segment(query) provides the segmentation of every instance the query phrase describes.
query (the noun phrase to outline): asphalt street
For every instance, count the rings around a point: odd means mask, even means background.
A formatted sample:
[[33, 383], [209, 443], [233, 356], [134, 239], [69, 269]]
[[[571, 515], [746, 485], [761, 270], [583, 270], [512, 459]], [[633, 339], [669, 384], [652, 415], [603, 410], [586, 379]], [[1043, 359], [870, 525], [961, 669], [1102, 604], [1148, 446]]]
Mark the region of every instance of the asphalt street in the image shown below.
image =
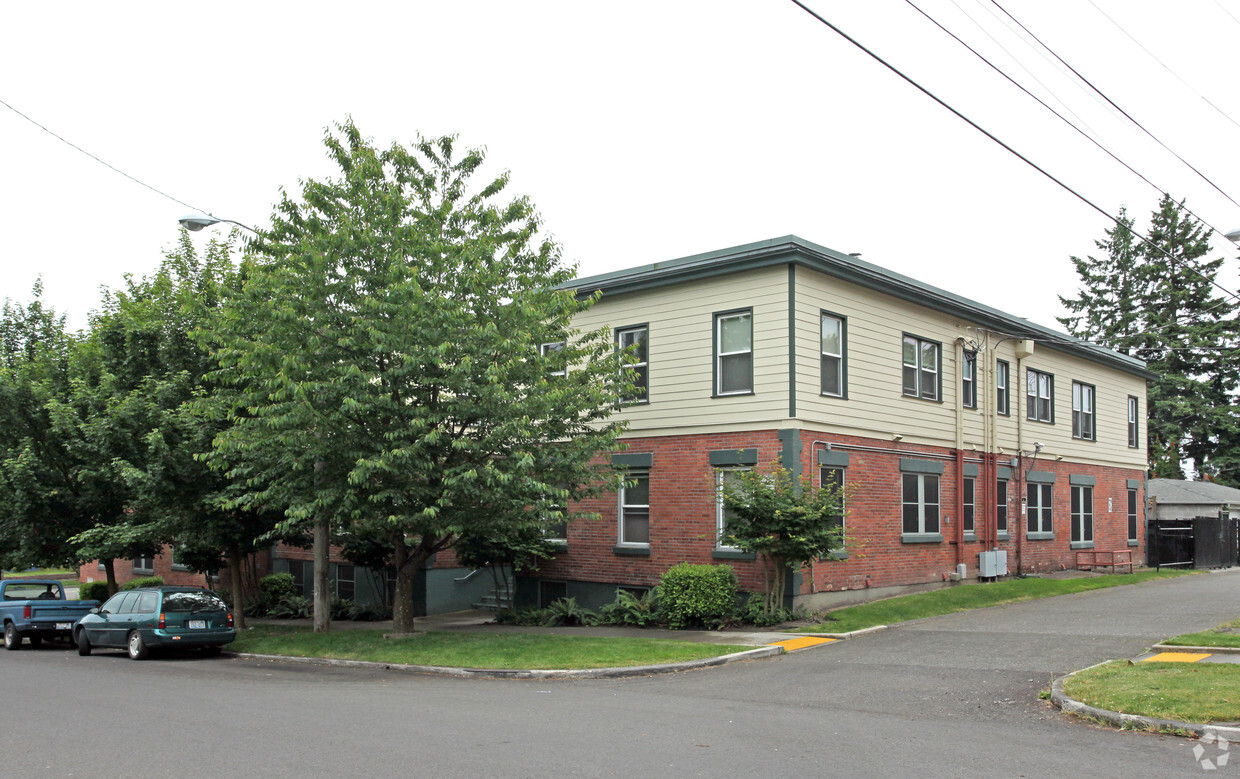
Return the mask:
[[[358, 776], [770, 776], [804, 773], [835, 776], [1190, 776], [1202, 773], [1190, 741], [1170, 736], [1113, 731], [1062, 715], [1037, 696], [1057, 676], [1107, 659], [1132, 657], [1166, 636], [1211, 627], [1240, 614], [1239, 569], [933, 618], [791, 655], [677, 674], [622, 679], [533, 681], [463, 679], [230, 658], [166, 657], [135, 664], [121, 653], [99, 652], [84, 659], [65, 646], [0, 653], [0, 731], [3, 774], [59, 776]], [[1210, 773], [1240, 776], [1239, 744], [1234, 762]]]

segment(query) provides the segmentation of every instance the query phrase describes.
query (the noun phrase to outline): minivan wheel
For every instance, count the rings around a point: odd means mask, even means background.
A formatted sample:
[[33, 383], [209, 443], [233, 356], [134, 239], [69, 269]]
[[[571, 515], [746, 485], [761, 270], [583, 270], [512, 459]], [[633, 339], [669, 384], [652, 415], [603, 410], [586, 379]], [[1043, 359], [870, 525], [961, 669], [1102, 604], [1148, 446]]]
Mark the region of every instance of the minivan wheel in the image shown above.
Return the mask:
[[221, 646], [207, 646], [202, 648], [202, 654], [206, 657], [218, 657], [221, 653]]
[[86, 634], [84, 629], [79, 629], [76, 636], [75, 642], [79, 656], [89, 656], [92, 650], [92, 646]]
[[14, 651], [22, 649], [22, 636], [16, 629], [12, 622], [6, 622], [4, 630], [4, 645], [6, 650]]
[[136, 660], [143, 660], [147, 658], [149, 654], [149, 650], [143, 641], [138, 631], [134, 630], [129, 635], [127, 643], [129, 659]]

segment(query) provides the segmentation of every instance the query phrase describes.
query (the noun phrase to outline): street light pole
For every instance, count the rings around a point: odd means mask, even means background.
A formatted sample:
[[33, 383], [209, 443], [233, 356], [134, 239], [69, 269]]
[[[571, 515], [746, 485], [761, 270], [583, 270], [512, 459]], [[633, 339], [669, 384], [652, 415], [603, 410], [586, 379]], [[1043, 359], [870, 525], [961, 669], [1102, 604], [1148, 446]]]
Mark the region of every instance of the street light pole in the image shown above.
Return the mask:
[[258, 231], [251, 227], [242, 223], [233, 220], [217, 218], [211, 215], [191, 214], [187, 214], [178, 220], [180, 225], [191, 232], [198, 232], [205, 228], [222, 222], [235, 225], [244, 229], [258, 236]]

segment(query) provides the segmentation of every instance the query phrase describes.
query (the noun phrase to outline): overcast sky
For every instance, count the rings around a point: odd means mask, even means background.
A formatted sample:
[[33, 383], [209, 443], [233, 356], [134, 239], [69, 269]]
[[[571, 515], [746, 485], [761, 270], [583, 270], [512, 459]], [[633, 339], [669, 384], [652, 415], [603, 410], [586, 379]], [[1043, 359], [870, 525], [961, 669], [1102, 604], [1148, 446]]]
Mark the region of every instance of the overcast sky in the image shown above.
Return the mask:
[[[787, 0], [378, 2], [11, 3], [0, 26], [0, 100], [172, 200], [110, 170], [0, 104], [0, 296], [26, 301], [39, 274], [48, 300], [80, 328], [105, 287], [151, 271], [175, 239], [185, 204], [261, 228], [283, 188], [332, 173], [321, 143], [325, 128], [349, 116], [381, 146], [449, 132], [488, 151], [489, 172], [512, 171], [511, 193], [528, 195], [582, 276], [793, 234], [1052, 327], [1061, 310], [1056, 297], [1078, 289], [1069, 256], [1090, 253], [1109, 224], [1103, 216], [982, 135]], [[990, 0], [915, 0], [916, 4], [1213, 226], [1225, 232], [1240, 227], [1240, 181], [1239, 0], [1002, 0], [1002, 7], [1218, 188], [1205, 181], [1070, 76]], [[1032, 161], [1113, 214], [1124, 204], [1143, 226], [1160, 195], [984, 64], [903, 0], [807, 0], [815, 11]], [[1236, 248], [1218, 237], [1215, 256], [1228, 256], [1224, 285], [1238, 287]]]

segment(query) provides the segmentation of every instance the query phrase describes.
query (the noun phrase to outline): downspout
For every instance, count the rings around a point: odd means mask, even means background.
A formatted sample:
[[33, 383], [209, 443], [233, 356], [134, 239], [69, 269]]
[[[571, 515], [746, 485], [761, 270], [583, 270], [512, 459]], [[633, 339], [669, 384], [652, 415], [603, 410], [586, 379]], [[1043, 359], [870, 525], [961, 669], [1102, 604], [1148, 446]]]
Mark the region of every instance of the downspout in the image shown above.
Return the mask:
[[[957, 338], [955, 344], [955, 385], [957, 389], [955, 401], [955, 466], [956, 498], [955, 502], [956, 514], [956, 570], [964, 562], [963, 545], [964, 541], [963, 528], [963, 482], [964, 478], [963, 423], [964, 416], [962, 371], [964, 346], [962, 338]], [[976, 369], [974, 379], [976, 391]]]
[[[1022, 509], [1018, 518], [1015, 539], [1016, 572], [1018, 576], [1023, 576], [1023, 540], [1027, 526], [1027, 513], [1025, 476], [1023, 446], [1023, 422], [1025, 414], [1020, 402], [1012, 403], [1018, 398], [1026, 398], [1025, 392], [1013, 393], [1013, 386], [1024, 386], [1023, 360], [1018, 350], [1016, 362], [1017, 366], [1016, 380], [1009, 376], [1009, 408], [1015, 407], [1017, 427], [1017, 453], [1019, 464], [1017, 482], [1017, 491]], [[1009, 531], [1011, 531], [1011, 523], [1009, 519]]]

